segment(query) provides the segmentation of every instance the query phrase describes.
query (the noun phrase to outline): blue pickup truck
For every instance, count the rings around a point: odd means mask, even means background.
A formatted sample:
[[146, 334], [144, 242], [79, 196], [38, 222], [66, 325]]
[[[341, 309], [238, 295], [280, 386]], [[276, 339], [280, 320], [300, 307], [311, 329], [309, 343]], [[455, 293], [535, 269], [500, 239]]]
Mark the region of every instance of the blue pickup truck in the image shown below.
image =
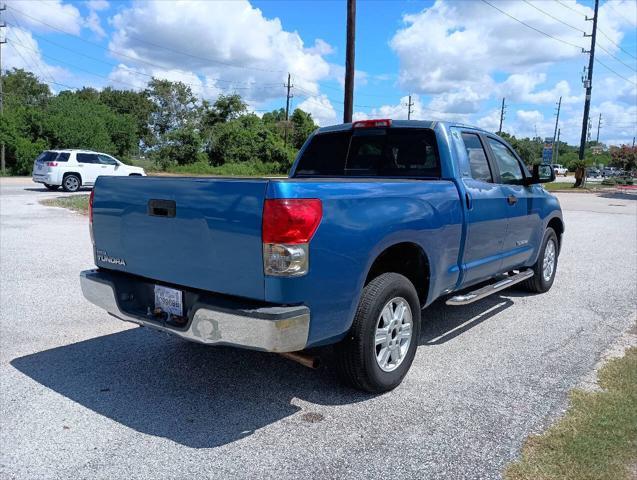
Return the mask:
[[96, 269], [80, 273], [84, 296], [119, 319], [158, 329], [195, 342], [282, 353], [303, 363], [312, 360], [306, 350], [331, 345], [339, 374], [353, 387], [374, 392], [388, 391], [400, 384], [415, 357], [423, 309], [442, 296], [449, 305], [465, 305], [517, 283], [533, 292], [547, 292], [554, 280], [564, 227], [559, 201], [539, 184], [555, 179], [551, 165], [537, 165], [529, 172], [513, 149], [498, 136], [473, 127], [444, 122], [368, 120], [318, 129], [304, 144], [287, 178], [217, 178], [99, 177], [91, 194], [90, 219]]

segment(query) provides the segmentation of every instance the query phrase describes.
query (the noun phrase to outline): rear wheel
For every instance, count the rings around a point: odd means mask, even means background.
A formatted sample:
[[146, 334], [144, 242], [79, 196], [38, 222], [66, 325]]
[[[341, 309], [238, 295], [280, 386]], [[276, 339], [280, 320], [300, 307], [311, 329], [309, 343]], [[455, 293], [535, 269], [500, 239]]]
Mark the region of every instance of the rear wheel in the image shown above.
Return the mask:
[[79, 176], [75, 174], [69, 174], [64, 177], [62, 185], [64, 191], [69, 192], [74, 192], [78, 191], [81, 186], [81, 180]]
[[45, 182], [44, 186], [49, 190], [54, 191], [58, 189], [59, 187], [59, 185], [54, 185], [46, 184]]
[[363, 291], [351, 330], [346, 338], [336, 346], [338, 373], [345, 382], [356, 388], [375, 393], [388, 391], [399, 385], [409, 369], [415, 356], [420, 330], [420, 305], [417, 293], [412, 283], [405, 277], [396, 273], [385, 273], [372, 280]]
[[559, 245], [557, 236], [555, 232], [552, 228], [547, 228], [543, 240], [542, 247], [538, 256], [537, 262], [533, 266], [534, 276], [520, 285], [528, 291], [536, 293], [543, 293], [548, 291], [551, 287], [554, 281], [557, 265], [559, 250]]

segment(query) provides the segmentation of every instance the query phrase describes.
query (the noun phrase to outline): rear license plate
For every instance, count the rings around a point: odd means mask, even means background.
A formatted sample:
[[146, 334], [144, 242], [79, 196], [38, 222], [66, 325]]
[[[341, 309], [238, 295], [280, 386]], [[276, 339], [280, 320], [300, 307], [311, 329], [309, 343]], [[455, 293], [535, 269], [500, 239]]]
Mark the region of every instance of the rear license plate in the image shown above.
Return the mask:
[[177, 316], [183, 316], [183, 292], [179, 290], [159, 285], [155, 285], [154, 289], [155, 303], [155, 309], [159, 308], [164, 312]]

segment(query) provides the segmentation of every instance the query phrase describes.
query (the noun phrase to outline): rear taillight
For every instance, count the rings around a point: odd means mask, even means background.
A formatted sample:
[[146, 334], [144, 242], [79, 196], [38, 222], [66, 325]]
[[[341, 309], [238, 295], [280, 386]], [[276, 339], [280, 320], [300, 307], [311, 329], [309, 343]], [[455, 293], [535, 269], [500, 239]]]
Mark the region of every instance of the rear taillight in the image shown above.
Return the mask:
[[94, 243], [93, 226], [93, 208], [94, 194], [94, 190], [91, 190], [91, 192], [89, 198], [88, 210], [89, 220], [89, 228], [91, 240], [94, 245], [95, 241]]
[[365, 120], [357, 121], [352, 124], [353, 128], [375, 128], [390, 127], [392, 122], [391, 119], [372, 119], [370, 120]]
[[320, 223], [322, 216], [322, 205], [320, 199], [274, 199], [265, 201], [263, 213], [262, 233], [264, 270], [265, 275], [284, 276], [295, 276], [307, 273], [309, 262], [309, 243]]
[[58, 163], [56, 162], [47, 162], [46, 165], [50, 167], [54, 167], [58, 166]]

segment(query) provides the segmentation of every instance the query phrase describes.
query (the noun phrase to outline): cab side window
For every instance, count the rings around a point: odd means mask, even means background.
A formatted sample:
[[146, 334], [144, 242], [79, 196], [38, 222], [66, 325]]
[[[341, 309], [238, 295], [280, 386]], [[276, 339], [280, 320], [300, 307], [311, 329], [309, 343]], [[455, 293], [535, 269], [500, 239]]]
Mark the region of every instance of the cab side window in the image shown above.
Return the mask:
[[524, 179], [524, 174], [519, 162], [515, 156], [506, 145], [492, 138], [488, 138], [488, 141], [495, 158], [500, 173], [501, 183], [506, 184], [522, 184]]
[[469, 161], [472, 179], [479, 180], [490, 183], [493, 183], [493, 177], [482, 142], [477, 134], [463, 132], [462, 137]]

